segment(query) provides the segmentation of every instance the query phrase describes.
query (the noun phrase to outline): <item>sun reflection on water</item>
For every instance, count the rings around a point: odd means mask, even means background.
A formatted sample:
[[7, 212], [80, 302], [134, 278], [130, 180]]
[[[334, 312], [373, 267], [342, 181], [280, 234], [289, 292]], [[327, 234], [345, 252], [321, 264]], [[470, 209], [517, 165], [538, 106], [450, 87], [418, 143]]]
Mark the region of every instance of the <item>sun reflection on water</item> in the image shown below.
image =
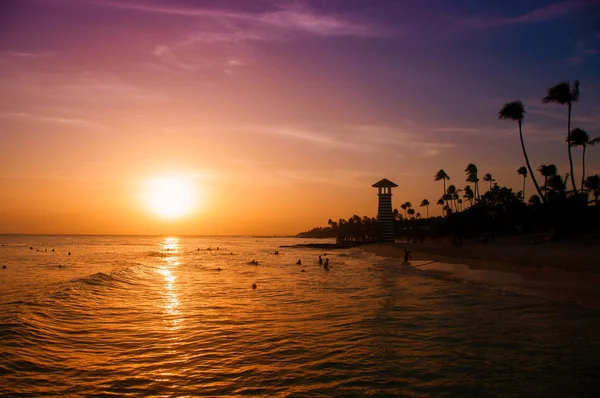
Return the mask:
[[180, 264], [179, 255], [179, 240], [175, 237], [166, 237], [162, 245], [161, 251], [164, 255], [157, 271], [164, 279], [164, 289], [161, 293], [164, 299], [164, 303], [162, 307], [165, 313], [169, 315], [170, 331], [175, 332], [181, 328], [182, 317], [179, 308], [178, 288], [177, 288], [175, 271]]

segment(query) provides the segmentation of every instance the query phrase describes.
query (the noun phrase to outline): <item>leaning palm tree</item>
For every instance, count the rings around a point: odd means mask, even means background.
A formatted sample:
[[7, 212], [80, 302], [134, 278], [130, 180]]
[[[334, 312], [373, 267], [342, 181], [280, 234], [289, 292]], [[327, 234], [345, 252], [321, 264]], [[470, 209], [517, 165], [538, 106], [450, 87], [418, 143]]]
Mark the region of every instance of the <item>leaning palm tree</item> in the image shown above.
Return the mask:
[[[443, 193], [445, 196], [446, 192], [446, 180], [449, 180], [450, 178], [448, 174], [442, 169], [441, 169], [435, 174], [434, 179], [434, 181], [444, 180], [443, 181], [444, 186], [443, 184], [444, 189]], [[446, 204], [447, 206], [447, 201]]]
[[591, 191], [594, 196], [594, 201], [595, 205], [599, 205], [600, 189], [600, 177], [597, 173], [596, 175], [590, 176], [587, 177], [584, 182], [584, 185], [587, 190]]
[[524, 104], [520, 101], [515, 101], [504, 104], [503, 108], [499, 112], [499, 119], [508, 119], [517, 121], [518, 123], [521, 145], [525, 159], [528, 171], [531, 176], [537, 191], [540, 197], [543, 196], [539, 186], [531, 168], [530, 164], [525, 147], [523, 138], [522, 129], [522, 125], [524, 117], [525, 111]]
[[588, 133], [584, 130], [580, 128], [576, 128], [571, 131], [570, 136], [566, 138], [570, 146], [583, 146], [582, 163], [582, 173], [581, 192], [583, 193], [584, 189], [585, 171], [585, 161], [586, 149], [588, 145], [593, 146], [600, 142], [600, 138], [598, 137], [591, 139]]
[[[551, 103], [555, 103], [568, 106], [568, 111], [567, 142], [570, 142], [571, 126], [571, 117], [572, 105], [579, 100], [579, 81], [575, 80], [571, 86], [569, 81], [560, 82], [547, 90], [547, 95], [541, 99], [544, 104]], [[573, 191], [577, 191], [575, 180], [572, 156], [571, 151], [571, 146], [569, 143], [568, 148], [571, 181], [573, 186]]]
[[427, 199], [423, 199], [420, 205], [420, 207], [426, 207], [426, 210], [427, 218], [429, 218], [428, 209], [428, 205], [429, 207], [430, 203]]
[[521, 166], [517, 171], [518, 175], [522, 175], [523, 177], [523, 188], [522, 193], [523, 203], [525, 203], [525, 190], [527, 174], [527, 169], [525, 166]]
[[478, 183], [479, 181], [478, 174], [478, 170], [476, 165], [472, 163], [471, 163], [466, 167], [465, 171], [467, 175], [466, 181], [474, 184], [474, 197], [478, 199], [480, 198], [479, 191]]
[[549, 178], [557, 174], [558, 171], [556, 166], [553, 164], [549, 164], [551, 165], [541, 165], [537, 170], [544, 178], [544, 192], [547, 194], [543, 197], [547, 197], [548, 183], [548, 178]]
[[490, 184], [490, 191], [492, 188], [492, 182], [495, 182], [495, 180], [490, 173], [486, 173], [483, 178], [483, 181], [489, 182]]

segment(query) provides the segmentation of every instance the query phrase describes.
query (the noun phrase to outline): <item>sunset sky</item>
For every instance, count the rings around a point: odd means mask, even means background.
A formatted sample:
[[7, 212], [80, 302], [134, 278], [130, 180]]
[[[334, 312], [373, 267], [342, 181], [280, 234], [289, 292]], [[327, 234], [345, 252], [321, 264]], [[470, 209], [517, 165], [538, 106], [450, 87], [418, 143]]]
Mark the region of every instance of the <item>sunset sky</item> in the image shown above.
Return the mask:
[[[394, 208], [409, 200], [416, 209], [424, 197], [434, 204], [442, 193], [442, 183], [432, 181], [436, 171], [443, 167], [458, 188], [466, 186], [464, 168], [472, 161], [482, 174], [490, 172], [499, 183], [520, 191], [521, 178], [515, 171], [524, 164], [516, 123], [496, 119], [502, 103], [521, 98], [527, 109], [523, 130], [532, 165], [555, 163], [563, 175], [568, 169], [566, 138], [566, 107], [540, 103], [548, 87], [563, 80], [581, 80], [581, 99], [573, 108], [573, 127], [585, 128], [592, 136], [600, 136], [600, 5], [598, 1], [433, 1], [352, 0], [284, 1], [19, 0], [0, 3], [0, 233], [205, 234], [293, 234], [351, 214], [375, 216], [378, 205], [374, 182], [386, 177], [398, 184], [393, 197]], [[148, 185], [158, 178], [181, 177], [195, 187], [197, 196], [189, 213], [178, 219], [163, 219], [147, 209]], [[600, 173], [600, 148], [588, 149], [587, 175]], [[581, 180], [581, 150], [574, 149], [577, 182]], [[429, 214], [440, 215], [441, 209], [433, 204]], [[529, 178], [526, 196], [535, 192]]]

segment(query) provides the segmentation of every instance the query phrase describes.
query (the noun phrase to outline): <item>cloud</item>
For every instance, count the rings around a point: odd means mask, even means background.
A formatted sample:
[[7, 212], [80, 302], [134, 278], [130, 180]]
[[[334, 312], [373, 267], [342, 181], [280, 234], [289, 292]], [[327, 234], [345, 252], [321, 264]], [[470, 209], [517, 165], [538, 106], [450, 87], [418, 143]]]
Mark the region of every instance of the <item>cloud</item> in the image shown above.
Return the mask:
[[368, 152], [372, 150], [371, 147], [352, 142], [352, 140], [344, 139], [340, 137], [308, 129], [288, 126], [280, 126], [278, 127], [269, 127], [253, 128], [253, 132], [275, 135], [286, 138], [290, 138], [303, 141], [306, 141], [316, 145], [321, 146], [339, 149], [356, 151], [361, 152]]
[[64, 117], [53, 115], [45, 115], [35, 114], [24, 112], [0, 112], [0, 119], [26, 120], [33, 121], [49, 122], [56, 123], [65, 124], [86, 126], [91, 127], [95, 127], [102, 126], [101, 124], [84, 119], [78, 118], [72, 118]]
[[557, 19], [575, 10], [599, 4], [600, 2], [596, 0], [574, 0], [570, 1], [564, 1], [558, 2], [539, 8], [535, 9], [524, 14], [512, 17], [493, 17], [481, 16], [464, 20], [465, 25], [477, 28], [483, 28], [496, 27], [519, 24], [536, 23]]
[[590, 46], [590, 44], [584, 41], [579, 41], [574, 44], [574, 55], [566, 58], [565, 61], [568, 65], [576, 66], [584, 62], [588, 58], [597, 54], [598, 53], [598, 49]]
[[[369, 22], [363, 22], [334, 14], [320, 14], [315, 12], [303, 2], [288, 3], [279, 9], [260, 13], [256, 13], [185, 6], [172, 3], [168, 5], [149, 2], [137, 2], [133, 1], [121, 2], [107, 0], [93, 2], [97, 5], [143, 12], [194, 18], [211, 19], [230, 29], [223, 32], [215, 31], [203, 32], [195, 36], [195, 41], [214, 42], [223, 42], [247, 40], [265, 40], [267, 36], [263, 34], [262, 29], [276, 29], [280, 31], [298, 31], [316, 35], [329, 36], [380, 37], [390, 36], [395, 33], [394, 29]], [[268, 35], [268, 37], [276, 39], [278, 36]]]

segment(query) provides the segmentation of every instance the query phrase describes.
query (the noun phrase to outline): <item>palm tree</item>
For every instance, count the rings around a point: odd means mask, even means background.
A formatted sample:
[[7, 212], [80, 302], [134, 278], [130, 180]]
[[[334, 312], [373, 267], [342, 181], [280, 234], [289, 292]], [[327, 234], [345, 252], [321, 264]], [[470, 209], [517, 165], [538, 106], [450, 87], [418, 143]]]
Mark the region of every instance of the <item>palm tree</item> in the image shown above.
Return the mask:
[[471, 185], [466, 185], [464, 189], [464, 193], [463, 197], [468, 200], [471, 206], [473, 205], [474, 193], [474, 192], [470, 186]]
[[523, 188], [522, 193], [523, 203], [525, 203], [525, 190], [527, 174], [527, 169], [525, 166], [521, 166], [517, 171], [518, 175], [522, 175], [523, 177]]
[[564, 180], [559, 174], [555, 174], [548, 178], [548, 187], [549, 189], [547, 193], [550, 196], [555, 196], [557, 195], [563, 199], [566, 195], [567, 185], [567, 181], [569, 177], [569, 173], [566, 173]]
[[478, 199], [480, 198], [479, 191], [478, 183], [479, 181], [478, 174], [478, 170], [476, 165], [472, 163], [471, 163], [466, 167], [465, 171], [467, 175], [467, 177], [466, 181], [469, 182], [474, 183], [474, 197]]
[[428, 205], [429, 207], [430, 203], [427, 199], [423, 199], [420, 205], [420, 207], [426, 207], [427, 212], [426, 215], [427, 213], [427, 218], [429, 218], [428, 209]]
[[593, 193], [594, 197], [594, 201], [595, 205], [599, 205], [600, 189], [600, 176], [597, 174], [592, 176], [588, 176], [584, 182], [584, 184], [585, 188]]
[[[411, 210], [412, 204], [411, 202], [405, 202], [404, 204], [408, 210], [408, 214], [410, 215], [411, 214]], [[412, 214], [414, 214], [414, 209], [413, 212]]]
[[[555, 103], [568, 106], [568, 111], [567, 142], [570, 143], [571, 126], [571, 117], [572, 105], [579, 100], [579, 81], [575, 80], [572, 85], [567, 81], [561, 82], [548, 89], [547, 96], [542, 98], [542, 102], [545, 104], [550, 103]], [[570, 144], [568, 144], [568, 151], [571, 181], [573, 186], [573, 191], [577, 190], [575, 183], [574, 171]]]
[[499, 119], [507, 119], [514, 120], [518, 122], [519, 132], [522, 149], [525, 159], [528, 171], [531, 176], [537, 191], [540, 197], [543, 196], [539, 186], [531, 168], [530, 164], [525, 147], [523, 138], [522, 129], [522, 123], [524, 118], [525, 110], [523, 103], [520, 101], [515, 101], [504, 104], [503, 108], [499, 112]]
[[416, 219], [418, 219], [422, 216], [421, 215], [418, 211], [415, 216]]
[[405, 218], [407, 218], [407, 207], [406, 203], [405, 203], [400, 206], [404, 211], [405, 213]]
[[547, 197], [548, 183], [547, 185], [548, 179], [548, 178], [553, 176], [557, 174], [557, 167], [553, 164], [549, 164], [551, 165], [542, 165], [536, 170], [539, 171], [545, 179], [544, 182], [544, 191], [546, 194], [543, 198]]
[[414, 219], [415, 211], [415, 209], [409, 208], [408, 211], [408, 213], [411, 217], [412, 218]]
[[495, 182], [495, 180], [490, 173], [486, 173], [483, 178], [483, 181], [489, 182], [490, 184], [490, 191], [492, 188], [492, 182]]
[[[446, 180], [449, 180], [450, 178], [448, 174], [442, 169], [441, 169], [435, 174], [434, 179], [436, 181], [443, 180], [444, 188], [444, 196], [446, 193]], [[447, 206], [447, 201], [446, 204]]]
[[456, 189], [455, 185], [449, 185], [447, 189], [447, 196], [449, 201], [450, 199], [450, 207], [454, 206], [454, 210], [456, 211], [456, 205], [455, 201]]
[[567, 142], [568, 140], [570, 146], [583, 146], [582, 165], [582, 173], [581, 192], [583, 193], [584, 189], [585, 171], [585, 159], [586, 149], [588, 145], [593, 146], [600, 142], [600, 138], [598, 137], [591, 139], [588, 133], [584, 130], [580, 128], [576, 128], [571, 131], [570, 137], [567, 137]]

